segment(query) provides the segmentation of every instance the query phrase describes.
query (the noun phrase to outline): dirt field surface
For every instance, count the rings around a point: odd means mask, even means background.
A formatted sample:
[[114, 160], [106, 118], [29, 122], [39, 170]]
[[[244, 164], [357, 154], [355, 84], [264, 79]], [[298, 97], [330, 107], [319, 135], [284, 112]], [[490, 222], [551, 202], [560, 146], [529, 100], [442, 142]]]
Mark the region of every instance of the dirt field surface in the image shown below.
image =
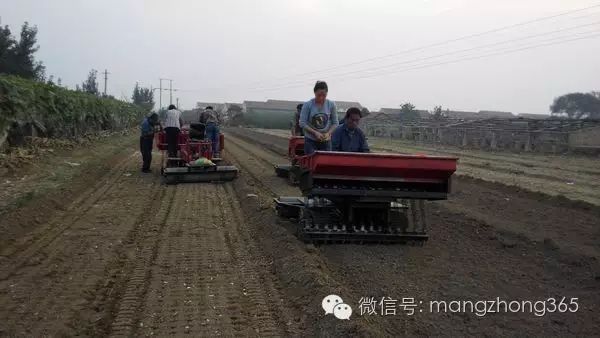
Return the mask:
[[[0, 225], [3, 234], [0, 251], [0, 336], [21, 336], [301, 336], [502, 335], [596, 335], [599, 331], [600, 286], [598, 209], [589, 205], [478, 180], [459, 177], [450, 200], [428, 204], [430, 239], [423, 247], [396, 245], [315, 245], [299, 242], [293, 234], [293, 223], [279, 219], [274, 213], [272, 198], [279, 195], [299, 195], [299, 190], [274, 175], [273, 165], [286, 162], [287, 139], [246, 129], [227, 130], [225, 160], [241, 168], [240, 176], [234, 182], [162, 185], [155, 159], [153, 174], [139, 174], [140, 161], [135, 137], [114, 142], [115, 147], [93, 147], [98, 163], [77, 167], [67, 181], [57, 183], [53, 193], [37, 194], [3, 211]], [[482, 317], [472, 313], [442, 313], [430, 310], [428, 301], [484, 301], [499, 298], [506, 301], [534, 301], [577, 297], [578, 308], [576, 313], [488, 313]], [[359, 301], [365, 297], [388, 301], [411, 297], [419, 304], [413, 316], [395, 306], [397, 314], [360, 314]], [[355, 310], [349, 321], [338, 320], [321, 310], [321, 300], [328, 294], [338, 294]]]

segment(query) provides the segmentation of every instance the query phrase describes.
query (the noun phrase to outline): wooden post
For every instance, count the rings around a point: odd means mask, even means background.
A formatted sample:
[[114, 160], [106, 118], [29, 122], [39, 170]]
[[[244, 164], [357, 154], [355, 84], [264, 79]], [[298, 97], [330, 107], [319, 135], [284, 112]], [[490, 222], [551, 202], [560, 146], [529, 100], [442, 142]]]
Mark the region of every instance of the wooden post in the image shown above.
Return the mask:
[[531, 133], [528, 133], [527, 135], [527, 139], [525, 145], [525, 151], [527, 152], [531, 152], [532, 148], [532, 142]]

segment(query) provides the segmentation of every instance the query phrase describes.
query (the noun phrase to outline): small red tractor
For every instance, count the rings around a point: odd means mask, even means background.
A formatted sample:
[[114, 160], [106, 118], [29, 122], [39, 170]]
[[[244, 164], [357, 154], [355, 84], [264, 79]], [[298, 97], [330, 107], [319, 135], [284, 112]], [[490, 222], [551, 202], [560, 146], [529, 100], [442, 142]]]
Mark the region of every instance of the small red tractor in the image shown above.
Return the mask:
[[290, 164], [283, 164], [275, 166], [275, 171], [278, 177], [287, 178], [291, 184], [297, 184], [297, 180], [294, 174], [295, 170], [291, 170], [297, 166], [297, 159], [304, 155], [304, 136], [293, 136], [289, 139], [288, 148], [288, 157], [290, 161]]
[[[196, 126], [193, 124], [190, 126], [185, 126], [180, 130], [178, 145], [178, 153], [177, 157], [168, 157], [168, 148], [166, 140], [166, 133], [163, 131], [157, 133], [156, 140], [157, 148], [162, 152], [161, 161], [161, 172], [167, 184], [176, 184], [180, 182], [200, 182], [223, 181], [230, 181], [236, 178], [239, 170], [234, 166], [228, 165], [219, 165], [222, 159], [213, 157], [211, 141], [204, 139], [204, 134], [203, 129], [199, 132]], [[220, 137], [220, 148], [221, 154], [224, 149], [224, 136], [221, 132]], [[207, 160], [201, 165], [195, 164], [198, 159], [203, 159]]]
[[[307, 156], [294, 156], [288, 170], [297, 181], [303, 197], [280, 197], [275, 199], [276, 209], [280, 216], [297, 220], [297, 236], [304, 241], [331, 243], [366, 242], [387, 243], [408, 242], [420, 244], [427, 240], [425, 202], [429, 200], [446, 200], [451, 188], [451, 177], [456, 170], [457, 159], [452, 157], [379, 153], [323, 152], [319, 151]], [[290, 149], [294, 149], [298, 141], [295, 137], [290, 142]]]

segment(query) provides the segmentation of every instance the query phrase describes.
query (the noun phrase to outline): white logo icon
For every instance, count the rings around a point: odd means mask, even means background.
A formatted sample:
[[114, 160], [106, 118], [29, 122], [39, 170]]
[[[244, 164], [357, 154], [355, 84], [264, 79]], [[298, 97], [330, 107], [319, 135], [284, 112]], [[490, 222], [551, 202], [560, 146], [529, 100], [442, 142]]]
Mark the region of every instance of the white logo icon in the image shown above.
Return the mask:
[[352, 309], [349, 305], [344, 303], [341, 297], [334, 295], [327, 295], [322, 301], [322, 307], [326, 314], [333, 314], [337, 318], [343, 320], [349, 320], [352, 313]]
[[322, 307], [325, 311], [325, 314], [333, 314], [334, 307], [339, 304], [343, 303], [342, 298], [336, 295], [330, 295], [325, 297], [322, 301]]
[[341, 320], [349, 320], [352, 313], [352, 309], [348, 304], [342, 303], [343, 304], [339, 304], [334, 307], [333, 313], [335, 317]]

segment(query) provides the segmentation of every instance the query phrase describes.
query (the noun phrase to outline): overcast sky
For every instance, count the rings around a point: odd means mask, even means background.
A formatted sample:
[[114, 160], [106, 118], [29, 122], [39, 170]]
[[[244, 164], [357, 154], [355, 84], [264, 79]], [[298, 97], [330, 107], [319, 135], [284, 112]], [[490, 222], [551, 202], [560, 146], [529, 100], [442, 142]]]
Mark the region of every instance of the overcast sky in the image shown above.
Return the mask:
[[[375, 0], [364, 1], [344, 0], [240, 0], [200, 1], [185, 0], [155, 1], [102, 0], [94, 1], [64, 0], [0, 0], [1, 25], [9, 25], [15, 33], [25, 20], [38, 26], [40, 49], [37, 56], [47, 66], [47, 74], [62, 78], [63, 84], [73, 87], [84, 79], [91, 68], [109, 71], [108, 92], [118, 97], [129, 97], [136, 81], [145, 86], [158, 86], [160, 77], [173, 79], [182, 109], [191, 108], [197, 101], [238, 102], [245, 100], [285, 99], [304, 100], [311, 98], [314, 81], [320, 79], [329, 82], [331, 100], [358, 101], [373, 110], [382, 107], [396, 107], [408, 100], [421, 109], [431, 109], [437, 105], [456, 110], [499, 110], [517, 113], [546, 113], [554, 97], [568, 92], [600, 90], [600, 37], [565, 42], [600, 33], [600, 6], [529, 24], [444, 44], [438, 43], [515, 24], [600, 4], [591, 0]], [[168, 103], [168, 92], [163, 92], [163, 104]]]

